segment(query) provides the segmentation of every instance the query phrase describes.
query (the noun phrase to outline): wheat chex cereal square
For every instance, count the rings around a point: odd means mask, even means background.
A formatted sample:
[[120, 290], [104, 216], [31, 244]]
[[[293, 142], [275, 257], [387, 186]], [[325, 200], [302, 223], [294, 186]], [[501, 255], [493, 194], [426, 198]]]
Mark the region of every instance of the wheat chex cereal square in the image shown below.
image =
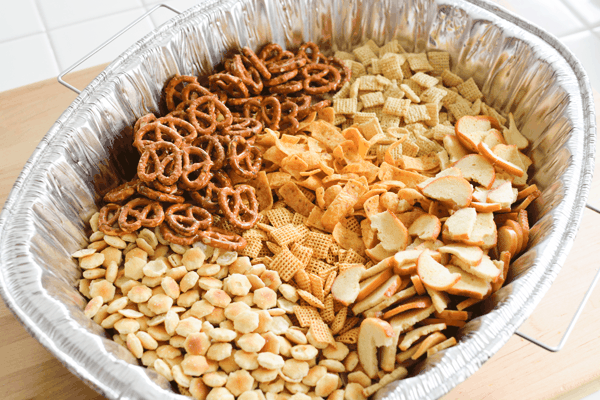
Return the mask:
[[405, 93], [405, 95], [411, 102], [416, 103], [420, 103], [420, 101], [421, 101], [419, 97], [411, 87], [404, 83], [400, 85], [401, 90]]
[[333, 95], [333, 100], [343, 98], [347, 98], [349, 94], [351, 83], [348, 81], [349, 82], [345, 82], [343, 86]]
[[381, 92], [371, 92], [371, 93], [360, 95], [360, 99], [363, 104], [365, 108], [378, 106], [384, 104], [384, 100], [383, 93]]
[[427, 89], [432, 87], [438, 84], [439, 80], [436, 78], [432, 76], [426, 74], [422, 72], [419, 72], [415, 74], [409, 79], [415, 82], [420, 86]]
[[392, 97], [388, 97], [385, 102], [383, 108], [383, 113], [398, 117], [402, 117], [410, 104], [412, 100], [408, 99], [401, 99]]
[[364, 112], [358, 112], [353, 115], [353, 122], [356, 124], [361, 124], [369, 121], [372, 119], [377, 118], [377, 114], [369, 112], [370, 113]]
[[366, 75], [361, 77], [359, 89], [361, 90], [376, 91], [380, 91], [385, 88], [385, 84], [378, 79], [378, 76], [372, 75]]
[[405, 78], [402, 69], [402, 65], [404, 62], [399, 55], [393, 55], [383, 59], [379, 62], [382, 72], [385, 77], [389, 79], [396, 79], [400, 81]]
[[433, 68], [431, 72], [433, 76], [439, 76], [445, 70], [450, 70], [450, 54], [446, 52], [440, 51], [431, 51], [427, 53], [428, 59]]
[[466, 115], [473, 115], [470, 103], [464, 99], [456, 102], [452, 104], [447, 107], [452, 114], [455, 119], [458, 120]]
[[402, 47], [399, 43], [397, 39], [388, 42], [379, 48], [379, 55], [382, 56], [387, 53], [403, 53], [404, 51]]
[[449, 87], [453, 87], [457, 86], [463, 82], [462, 78], [461, 78], [457, 75], [453, 73], [448, 69], [442, 71], [441, 77], [443, 82], [445, 86]]
[[438, 103], [426, 103], [425, 105], [427, 109], [427, 112], [430, 118], [430, 119], [425, 121], [426, 125], [431, 127], [435, 126], [439, 124], [439, 108]]
[[473, 78], [471, 77], [466, 81], [458, 85], [457, 88], [460, 94], [466, 99], [471, 102], [472, 102], [484, 96], [479, 89]]
[[333, 107], [336, 114], [352, 114], [356, 113], [357, 109], [357, 102], [358, 102], [356, 98], [340, 98], [333, 100]]
[[370, 46], [364, 45], [356, 48], [351, 52], [355, 55], [356, 59], [366, 67], [370, 65], [372, 59], [378, 58], [377, 54], [373, 50]]
[[354, 54], [343, 51], [337, 51], [334, 53], [334, 57], [339, 59], [342, 60], [356, 60], [356, 58], [354, 55]]
[[429, 62], [426, 53], [410, 53], [406, 55], [406, 56], [411, 70], [416, 73], [419, 72], [428, 72], [433, 70], [433, 68]]
[[389, 128], [395, 127], [399, 127], [400, 121], [400, 117], [398, 117], [386, 114], [384, 114], [379, 118], [381, 127], [383, 130], [387, 130]]
[[379, 134], [383, 134], [383, 131], [381, 127], [377, 118], [375, 118], [357, 126], [359, 130], [365, 138], [365, 139], [369, 140], [373, 137]]
[[424, 91], [420, 96], [421, 101], [425, 103], [440, 103], [442, 100], [446, 95], [446, 91], [440, 88], [436, 87], [431, 87]]

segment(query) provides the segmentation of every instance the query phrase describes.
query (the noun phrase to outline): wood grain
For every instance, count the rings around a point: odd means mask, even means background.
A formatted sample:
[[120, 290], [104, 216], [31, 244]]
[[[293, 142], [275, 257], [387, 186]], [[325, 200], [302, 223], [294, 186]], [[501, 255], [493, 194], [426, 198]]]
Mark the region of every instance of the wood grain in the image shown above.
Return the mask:
[[[445, 396], [444, 400], [489, 399], [550, 399], [573, 400], [582, 398], [594, 388], [600, 388], [600, 317], [600, 288], [594, 293], [564, 350], [556, 354], [547, 352], [519, 337], [515, 336], [477, 372]], [[103, 399], [70, 372], [26, 332], [2, 302], [0, 302], [0, 394], [0, 398], [9, 400], [26, 399]], [[0, 93], [0, 170], [0, 207], [4, 203], [15, 180], [34, 149], [53, 123], [75, 98], [76, 94], [51, 80]], [[558, 341], [598, 267], [596, 249], [600, 249], [600, 216], [586, 210], [576, 242], [562, 270], [553, 286], [521, 330], [552, 344]], [[77, 87], [85, 87], [105, 66], [100, 66], [72, 74], [68, 80]], [[591, 190], [589, 203], [600, 206], [600, 174], [596, 173]], [[596, 113], [600, 113], [600, 105], [596, 102]]]

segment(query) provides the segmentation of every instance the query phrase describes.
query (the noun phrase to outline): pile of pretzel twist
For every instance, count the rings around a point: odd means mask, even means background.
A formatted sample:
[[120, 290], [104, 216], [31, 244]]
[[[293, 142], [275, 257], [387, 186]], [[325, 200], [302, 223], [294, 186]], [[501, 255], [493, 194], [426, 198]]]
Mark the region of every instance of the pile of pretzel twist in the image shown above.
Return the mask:
[[336, 90], [351, 77], [347, 67], [337, 59], [324, 57], [315, 44], [307, 42], [296, 53], [285, 51], [277, 44], [267, 44], [258, 55], [248, 48], [224, 61], [224, 70], [207, 77], [208, 88], [200, 84], [198, 77], [175, 75], [164, 87], [163, 99], [168, 113], [161, 118], [149, 113], [135, 122], [133, 145], [140, 154], [136, 175], [133, 179], [110, 191], [104, 197], [105, 206], [100, 209], [99, 229], [107, 235], [121, 235], [143, 228], [159, 228], [161, 236], [172, 244], [189, 245], [199, 241], [219, 248], [241, 251], [247, 243], [240, 235], [213, 225], [215, 214], [225, 219], [235, 228], [251, 229], [259, 219], [259, 206], [254, 187], [244, 183], [256, 177], [262, 165], [261, 149], [253, 144], [255, 135], [260, 133], [264, 127], [292, 134], [296, 133], [300, 121], [311, 113], [330, 105], [330, 100], [322, 100], [319, 95]]

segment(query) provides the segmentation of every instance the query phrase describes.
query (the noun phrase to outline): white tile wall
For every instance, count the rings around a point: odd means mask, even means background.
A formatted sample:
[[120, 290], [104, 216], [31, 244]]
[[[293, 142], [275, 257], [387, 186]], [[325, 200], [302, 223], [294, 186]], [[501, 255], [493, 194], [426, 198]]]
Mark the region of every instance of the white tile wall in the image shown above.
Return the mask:
[[[157, 4], [162, 0], [0, 0], [0, 25], [0, 92], [57, 76], [62, 71], [131, 22]], [[593, 86], [600, 91], [600, 0], [497, 0], [497, 2], [559, 37], [579, 58], [588, 72]], [[111, 61], [131, 44], [173, 16], [167, 9], [160, 9], [85, 63], [79, 68], [84, 68]], [[203, 0], [169, 0], [161, 2], [183, 11]], [[600, 393], [589, 395], [583, 400], [600, 400]]]
[[[0, 92], [42, 80], [55, 77], [115, 33], [159, 3], [164, 3], [182, 11], [203, 0], [196, 0], [0, 0], [0, 71]], [[589, 75], [594, 88], [600, 91], [600, 71], [597, 67], [600, 60], [600, 0], [495, 0], [500, 4], [547, 30], [561, 39], [581, 60]], [[134, 42], [172, 17], [174, 13], [162, 7], [79, 67], [86, 68], [111, 61]]]

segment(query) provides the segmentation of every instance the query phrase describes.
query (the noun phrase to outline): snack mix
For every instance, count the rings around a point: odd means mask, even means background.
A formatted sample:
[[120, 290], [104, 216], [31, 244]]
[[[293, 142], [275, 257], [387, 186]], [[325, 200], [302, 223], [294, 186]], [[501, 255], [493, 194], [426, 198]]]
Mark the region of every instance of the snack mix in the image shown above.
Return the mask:
[[340, 51], [327, 58], [313, 42], [291, 52], [269, 43], [256, 55], [249, 47], [226, 59], [216, 73], [206, 77], [176, 75], [164, 85], [160, 117], [150, 113], [135, 122], [133, 145], [141, 155], [134, 178], [103, 195], [104, 204], [91, 219], [90, 245], [73, 254], [84, 273], [78, 289], [89, 300], [84, 312], [145, 365], [173, 383], [180, 393], [201, 400], [353, 400], [366, 399], [388, 383], [409, 376], [411, 367], [436, 353], [457, 344], [457, 332], [473, 315], [468, 309], [500, 289], [508, 276], [510, 261], [526, 249], [529, 237], [527, 206], [542, 193], [526, 180], [531, 161], [522, 151], [530, 144], [517, 128], [511, 113], [506, 118], [488, 105], [473, 78], [464, 80], [450, 71], [450, 56], [447, 52], [406, 53], [396, 39], [380, 47], [371, 40], [349, 53]]

